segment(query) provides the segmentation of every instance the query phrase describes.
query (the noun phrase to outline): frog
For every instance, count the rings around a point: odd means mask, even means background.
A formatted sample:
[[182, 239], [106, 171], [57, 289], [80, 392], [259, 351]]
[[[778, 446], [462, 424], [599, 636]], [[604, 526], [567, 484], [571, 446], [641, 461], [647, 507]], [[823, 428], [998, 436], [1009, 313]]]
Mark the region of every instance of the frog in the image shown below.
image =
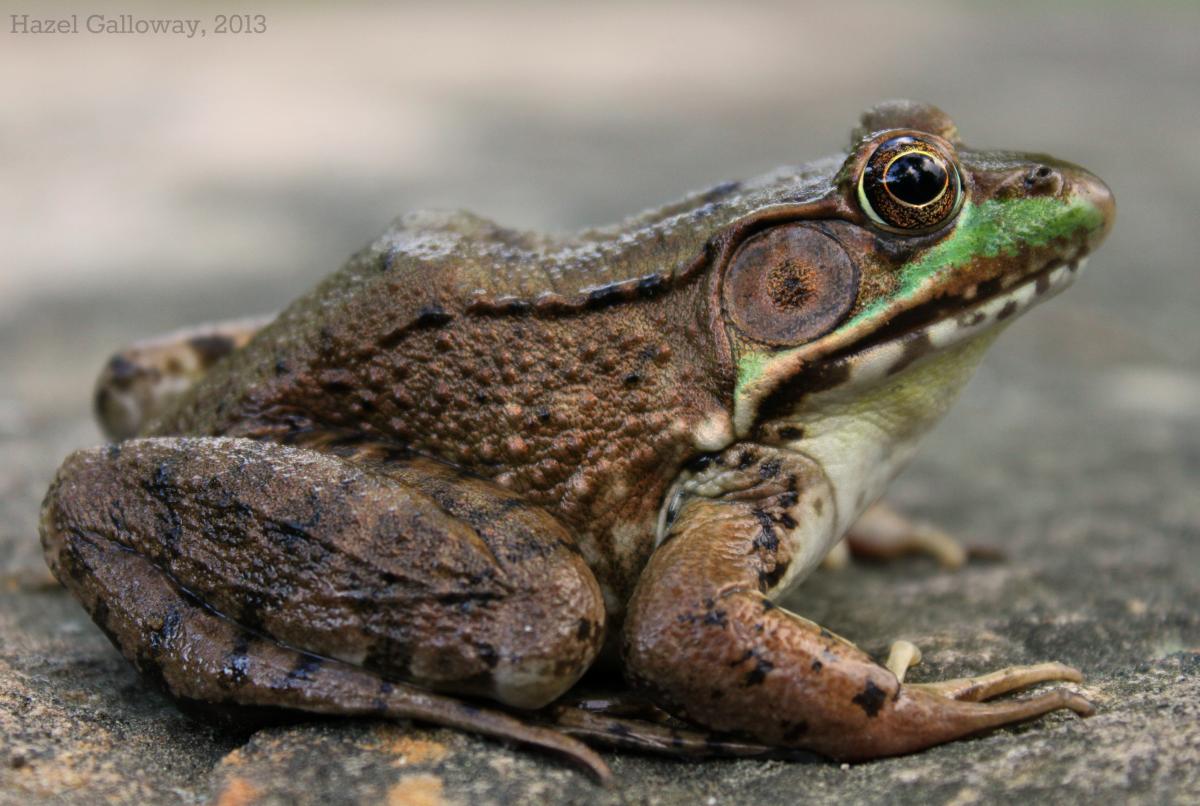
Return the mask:
[[[904, 681], [920, 650], [898, 641], [885, 663], [800, 614], [797, 585], [858, 530], [879, 550], [906, 527], [874, 528], [885, 489], [954, 400], [993, 341], [1016, 317], [1070, 285], [1112, 226], [1116, 207], [1109, 187], [1085, 169], [1045, 155], [968, 148], [950, 117], [931, 104], [892, 100], [866, 110], [841, 154], [706, 190], [614, 225], [555, 235], [513, 229], [465, 212], [411, 212], [277, 316], [201, 327], [132, 346], [113, 357], [97, 382], [96, 409], [110, 442], [69, 455], [54, 477], [41, 508], [40, 535], [49, 568], [129, 661], [189, 711], [242, 721], [298, 713], [418, 720], [555, 751], [610, 779], [597, 747], [632, 747], [667, 752], [814, 754], [843, 763], [902, 755], [1066, 709], [1086, 717], [1094, 706], [1067, 685], [1009, 698], [1041, 683], [1080, 683], [1080, 671], [1053, 661], [938, 682]], [[628, 688], [644, 711], [569, 704], [572, 688], [589, 670]]]

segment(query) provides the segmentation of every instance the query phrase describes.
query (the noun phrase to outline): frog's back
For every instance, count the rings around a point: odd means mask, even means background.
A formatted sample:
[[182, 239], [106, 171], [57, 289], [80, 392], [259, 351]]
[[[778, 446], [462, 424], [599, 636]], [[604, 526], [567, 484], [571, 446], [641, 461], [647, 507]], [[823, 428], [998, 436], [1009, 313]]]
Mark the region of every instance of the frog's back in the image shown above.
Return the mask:
[[550, 331], [556, 319], [577, 319], [622, 305], [651, 300], [693, 283], [706, 264], [706, 249], [714, 235], [759, 207], [808, 201], [827, 187], [835, 159], [801, 169], [785, 168], [746, 183], [726, 183], [616, 224], [563, 237], [506, 228], [465, 212], [418, 212], [398, 218], [388, 231], [291, 306], [246, 346], [220, 365], [144, 433], [230, 433], [249, 429], [249, 422], [274, 417], [286, 420], [293, 413], [267, 410], [281, 378], [335, 366], [347, 372], [382, 352], [397, 352], [452, 373], [456, 367], [443, 348], [423, 355], [416, 334], [467, 328]]

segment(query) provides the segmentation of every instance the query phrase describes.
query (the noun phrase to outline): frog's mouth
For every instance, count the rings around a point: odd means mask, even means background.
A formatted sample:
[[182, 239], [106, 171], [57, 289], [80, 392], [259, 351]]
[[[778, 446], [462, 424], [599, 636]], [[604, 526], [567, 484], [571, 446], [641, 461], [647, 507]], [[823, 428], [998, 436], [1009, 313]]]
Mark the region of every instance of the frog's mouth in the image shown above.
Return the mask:
[[1070, 285], [1086, 264], [1086, 257], [1072, 260], [1057, 259], [1013, 284], [1011, 279], [1006, 287], [1004, 278], [983, 282], [960, 293], [931, 300], [900, 314], [862, 340], [846, 346], [830, 355], [823, 363], [826, 372], [832, 370], [844, 380], [869, 381], [894, 375], [927, 356], [939, 352], [1010, 321], [1041, 302], [1054, 296]]

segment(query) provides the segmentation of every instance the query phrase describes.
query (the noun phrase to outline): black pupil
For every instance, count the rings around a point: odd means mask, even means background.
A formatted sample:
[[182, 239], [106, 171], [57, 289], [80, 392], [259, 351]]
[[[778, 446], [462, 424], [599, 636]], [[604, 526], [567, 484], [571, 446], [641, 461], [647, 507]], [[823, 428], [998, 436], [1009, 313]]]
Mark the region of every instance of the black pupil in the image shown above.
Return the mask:
[[900, 201], [913, 205], [922, 205], [934, 200], [940, 194], [947, 184], [947, 173], [941, 162], [926, 154], [914, 152], [902, 156], [894, 160], [888, 167], [883, 181], [891, 194]]

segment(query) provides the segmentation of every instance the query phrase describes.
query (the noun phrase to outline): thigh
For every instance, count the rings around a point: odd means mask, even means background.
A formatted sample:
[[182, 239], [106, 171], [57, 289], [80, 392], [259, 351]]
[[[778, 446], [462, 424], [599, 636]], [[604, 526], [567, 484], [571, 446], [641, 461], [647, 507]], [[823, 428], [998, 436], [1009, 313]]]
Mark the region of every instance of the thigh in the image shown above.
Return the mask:
[[[43, 517], [43, 538], [52, 567], [61, 568], [79, 543], [100, 539], [133, 551], [205, 606], [237, 624], [286, 645], [442, 690], [490, 696], [513, 705], [538, 705], [564, 691], [590, 664], [602, 642], [604, 617], [601, 593], [569, 534], [551, 515], [494, 485], [425, 459], [363, 462], [311, 450], [230, 438], [153, 438], [75, 453], [64, 463], [48, 495]], [[59, 573], [67, 584], [85, 589], [96, 580]], [[84, 601], [105, 599], [92, 590]]]

